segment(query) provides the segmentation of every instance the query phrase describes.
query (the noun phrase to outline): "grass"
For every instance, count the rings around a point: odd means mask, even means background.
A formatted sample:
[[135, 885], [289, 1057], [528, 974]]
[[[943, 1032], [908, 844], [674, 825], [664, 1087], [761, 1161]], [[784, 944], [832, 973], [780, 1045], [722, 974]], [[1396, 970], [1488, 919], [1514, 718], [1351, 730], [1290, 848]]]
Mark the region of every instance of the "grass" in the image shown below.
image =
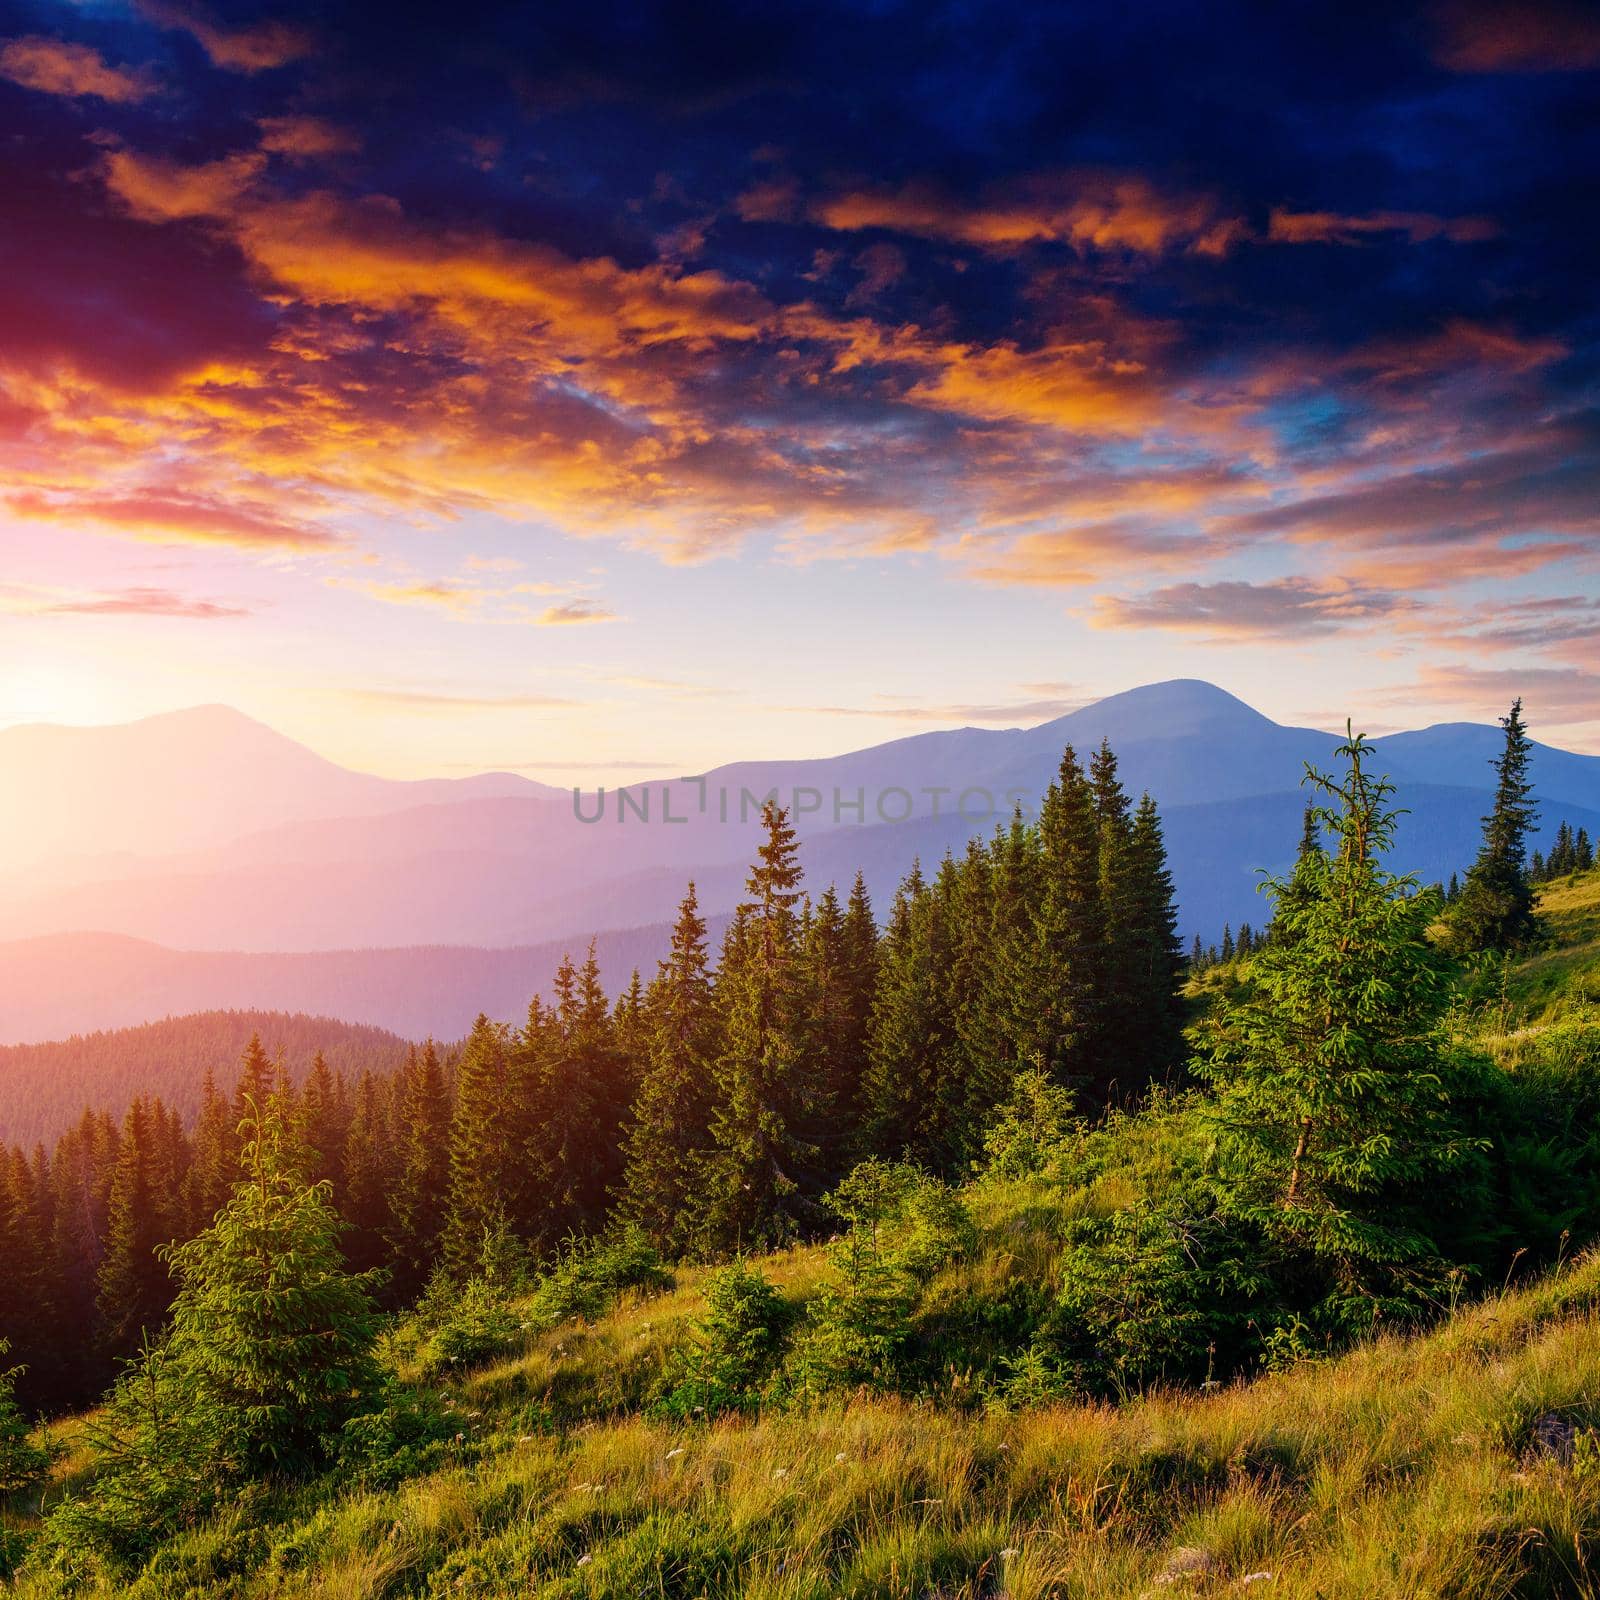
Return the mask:
[[[597, 1324], [531, 1336], [523, 1352], [447, 1386], [461, 1432], [437, 1469], [384, 1492], [315, 1485], [241, 1510], [172, 1541], [137, 1580], [81, 1591], [142, 1597], [242, 1595], [624, 1597], [1004, 1597], [1016, 1600], [1183, 1595], [1494, 1597], [1600, 1594], [1600, 1471], [1586, 1447], [1569, 1463], [1533, 1454], [1534, 1422], [1552, 1414], [1585, 1431], [1600, 1425], [1600, 1256], [1586, 1256], [1530, 1287], [1488, 1299], [1425, 1336], [1385, 1336], [1343, 1357], [1201, 1394], [1153, 1392], [1121, 1405], [1069, 1405], [1012, 1413], [859, 1396], [817, 1411], [684, 1426], [619, 1411], [555, 1430], [529, 1421], [565, 1385], [633, 1404], [625, 1372], [652, 1368], [676, 1327], [699, 1308], [695, 1274], [661, 1296], [627, 1303]], [[814, 1282], [814, 1252], [794, 1251], [767, 1264], [797, 1294]], [[57, 1580], [35, 1575], [18, 1583], [21, 1596], [58, 1593]]]
[[[1151, 1391], [1119, 1405], [1080, 1403], [1013, 1411], [985, 1405], [959, 1369], [946, 1372], [919, 1399], [844, 1395], [824, 1407], [697, 1423], [657, 1420], [645, 1410], [689, 1324], [704, 1311], [705, 1270], [685, 1267], [667, 1289], [627, 1294], [605, 1317], [540, 1329], [532, 1314], [508, 1353], [472, 1371], [431, 1379], [455, 1426], [428, 1470], [388, 1488], [328, 1480], [258, 1496], [170, 1541], [136, 1578], [32, 1571], [14, 1585], [29, 1600], [68, 1591], [161, 1600], [295, 1595], [364, 1600], [520, 1595], [542, 1600], [734, 1600], [1047, 1600], [1236, 1595], [1303, 1600], [1519, 1600], [1600, 1595], [1600, 1257], [1590, 1252], [1533, 1283], [1487, 1297], [1425, 1333], [1397, 1329], [1337, 1358], [1198, 1392]], [[930, 1284], [918, 1314], [937, 1321], [1059, 1279], [1065, 1219], [1127, 1203], [1130, 1174], [1111, 1169], [1075, 1191], [1032, 1180], [982, 1184], [967, 1192], [982, 1244]], [[1600, 873], [1546, 890], [1542, 905], [1560, 944], [1511, 968], [1505, 984], [1519, 1015], [1499, 1043], [1550, 1036], [1593, 1011], [1581, 985], [1600, 972]], [[813, 1297], [829, 1271], [820, 1245], [763, 1257], [756, 1265], [797, 1305]], [[64, 1425], [46, 1506], [83, 1478], [80, 1418]], [[1553, 1416], [1577, 1431], [1569, 1459], [1539, 1451], [1535, 1425]], [[403, 1328], [392, 1352], [402, 1372], [420, 1381], [419, 1340]], [[40, 1512], [38, 1496], [0, 1512], [0, 1526], [26, 1532]], [[1132, 1137], [1128, 1160], [1148, 1166], [1171, 1156]]]

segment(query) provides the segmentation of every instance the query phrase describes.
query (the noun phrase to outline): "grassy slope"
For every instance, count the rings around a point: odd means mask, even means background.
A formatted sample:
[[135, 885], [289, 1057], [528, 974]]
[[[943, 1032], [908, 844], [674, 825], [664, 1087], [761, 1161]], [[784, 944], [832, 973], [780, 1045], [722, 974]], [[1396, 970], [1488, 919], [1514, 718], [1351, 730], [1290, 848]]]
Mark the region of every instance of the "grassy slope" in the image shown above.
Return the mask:
[[[703, 1272], [686, 1270], [668, 1293], [630, 1299], [599, 1323], [528, 1334], [521, 1350], [448, 1386], [461, 1425], [450, 1463], [388, 1491], [322, 1488], [176, 1541], [127, 1595], [190, 1595], [909, 1596], [1110, 1597], [1194, 1593], [1345, 1597], [1600, 1595], [1600, 1463], [1583, 1448], [1572, 1465], [1530, 1451], [1533, 1422], [1552, 1412], [1581, 1429], [1600, 1426], [1600, 1256], [1588, 1256], [1538, 1283], [1469, 1308], [1429, 1335], [1381, 1339], [1338, 1360], [1205, 1393], [1144, 1395], [1121, 1407], [1069, 1406], [1008, 1414], [864, 1397], [820, 1411], [698, 1426], [652, 1422], [637, 1415], [685, 1326], [702, 1310]], [[1007, 1278], [1052, 1282], [1063, 1209], [1116, 1205], [1115, 1176], [1070, 1197], [1027, 1183], [973, 1192], [984, 1247], [934, 1286], [950, 1298], [996, 1291]], [[1545, 896], [1560, 947], [1518, 966], [1507, 983], [1527, 1030], [1559, 1025], [1600, 970], [1600, 872]], [[820, 1249], [798, 1249], [760, 1263], [791, 1298], [806, 1299], [827, 1271]], [[59, 1466], [55, 1493], [83, 1470], [77, 1453]]]
[[[267, 1532], [227, 1522], [179, 1540], [127, 1594], [690, 1596], [1130, 1596], [1195, 1592], [1305, 1597], [1587, 1595], [1600, 1590], [1600, 1467], [1532, 1458], [1528, 1448], [1534, 1419], [1553, 1412], [1584, 1428], [1600, 1423], [1600, 1259], [1589, 1257], [1536, 1285], [1469, 1309], [1428, 1337], [1383, 1339], [1342, 1359], [1202, 1395], [1151, 1395], [1119, 1407], [1077, 1406], [989, 1416], [866, 1398], [818, 1412], [685, 1428], [624, 1416], [552, 1432], [533, 1421], [566, 1384], [591, 1395], [590, 1378], [652, 1368], [670, 1324], [695, 1309], [693, 1280], [664, 1297], [630, 1303], [594, 1329], [533, 1337], [526, 1352], [459, 1384], [460, 1461], [389, 1491], [300, 1497]], [[798, 1290], [810, 1275], [808, 1253], [772, 1264]], [[1205, 1571], [1162, 1581], [1190, 1563]]]

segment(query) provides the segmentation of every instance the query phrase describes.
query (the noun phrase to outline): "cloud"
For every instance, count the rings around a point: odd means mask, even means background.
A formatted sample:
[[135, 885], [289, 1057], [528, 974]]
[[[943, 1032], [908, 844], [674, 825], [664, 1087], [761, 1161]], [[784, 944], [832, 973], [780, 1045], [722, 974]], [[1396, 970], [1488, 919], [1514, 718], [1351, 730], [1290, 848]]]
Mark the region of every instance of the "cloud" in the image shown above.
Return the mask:
[[282, 67], [310, 55], [315, 48], [315, 40], [306, 28], [270, 19], [233, 29], [218, 21], [208, 8], [178, 0], [137, 0], [140, 12], [158, 27], [189, 33], [203, 48], [214, 66], [247, 75]]
[[1528, 73], [1588, 70], [1600, 64], [1600, 15], [1579, 0], [1453, 0], [1436, 8], [1437, 39], [1436, 56], [1441, 65], [1460, 73]]
[[618, 614], [602, 605], [588, 600], [574, 600], [546, 608], [536, 619], [540, 625], [564, 625], [609, 622], [617, 619]]
[[1079, 252], [1119, 252], [1155, 258], [1175, 251], [1221, 257], [1248, 231], [1242, 218], [1228, 214], [1208, 195], [1166, 195], [1142, 175], [1075, 171], [1044, 175], [995, 187], [974, 203], [964, 203], [923, 182], [894, 189], [855, 189], [818, 200], [810, 209], [812, 219], [835, 231], [874, 229], [1004, 251], [1041, 243], [1062, 243]]
[[1356, 244], [1384, 234], [1401, 234], [1414, 244], [1439, 239], [1454, 243], [1475, 243], [1496, 237], [1500, 229], [1491, 219], [1483, 217], [1442, 217], [1428, 213], [1381, 211], [1352, 216], [1324, 211], [1297, 212], [1275, 207], [1270, 216], [1268, 238], [1271, 242], [1292, 244], [1319, 243]]
[[305, 115], [262, 118], [258, 125], [261, 132], [260, 149], [282, 155], [293, 161], [309, 161], [333, 155], [346, 154], [361, 149], [361, 140], [355, 133], [320, 118]]
[[323, 549], [340, 542], [327, 529], [280, 515], [267, 505], [231, 502], [175, 491], [151, 489], [120, 494], [83, 492], [43, 493], [29, 489], [6, 496], [4, 506], [14, 515], [31, 520], [86, 525], [164, 543], [224, 544], [263, 550]]
[[131, 587], [113, 591], [53, 597], [41, 591], [13, 587], [0, 592], [0, 606], [15, 613], [37, 615], [142, 616], [203, 620], [218, 620], [251, 615], [249, 608], [181, 595], [169, 589], [154, 587]]
[[265, 157], [257, 152], [239, 152], [198, 166], [151, 157], [141, 157], [127, 150], [113, 150], [105, 159], [106, 186], [135, 219], [148, 222], [164, 222], [182, 219], [216, 217], [232, 209], [266, 166]]
[[1454, 705], [1483, 721], [1504, 714], [1512, 700], [1521, 696], [1529, 723], [1536, 729], [1541, 722], [1560, 726], [1600, 722], [1600, 672], [1581, 667], [1484, 668], [1452, 663], [1424, 667], [1415, 686], [1394, 693], [1395, 702], [1420, 699], [1425, 703]]
[[538, 694], [482, 695], [374, 687], [350, 689], [346, 692], [364, 703], [427, 710], [513, 711], [565, 709], [586, 703], [571, 698]]
[[1327, 635], [1356, 625], [1389, 618], [1415, 604], [1401, 595], [1375, 592], [1348, 583], [1320, 582], [1307, 578], [1287, 578], [1257, 584], [1238, 580], [1178, 583], [1129, 597], [1100, 596], [1095, 600], [1091, 621], [1098, 628], [1133, 629], [1155, 628], [1199, 633], [1215, 639], [1290, 639]]
[[69, 98], [91, 97], [117, 104], [133, 104], [148, 98], [156, 92], [157, 84], [147, 69], [129, 69], [110, 66], [97, 51], [80, 44], [36, 36], [8, 40], [0, 49], [0, 76], [33, 90]]
[[932, 703], [896, 704], [891, 696], [882, 696], [879, 703], [867, 706], [843, 706], [785, 707], [781, 709], [812, 714], [881, 720], [967, 724], [1029, 725], [1051, 720], [1079, 709], [1088, 702], [1084, 697], [1067, 698], [1051, 696], [996, 703]]

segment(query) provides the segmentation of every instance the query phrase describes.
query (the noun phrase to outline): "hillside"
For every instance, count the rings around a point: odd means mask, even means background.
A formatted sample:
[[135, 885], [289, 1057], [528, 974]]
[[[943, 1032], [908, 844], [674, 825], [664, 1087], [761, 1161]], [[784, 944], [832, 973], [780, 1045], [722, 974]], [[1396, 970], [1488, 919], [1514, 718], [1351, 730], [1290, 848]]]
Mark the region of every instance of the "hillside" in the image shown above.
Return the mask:
[[[502, 1021], [521, 1018], [532, 995], [546, 987], [565, 952], [583, 953], [587, 938], [500, 949], [453, 946], [287, 953], [173, 950], [143, 941], [107, 934], [67, 934], [0, 944], [0, 1040], [28, 1043], [58, 1039], [71, 1033], [132, 1027], [150, 1016], [249, 1008], [332, 1017], [414, 1038], [454, 1039], [464, 1035], [480, 1011]], [[661, 925], [603, 934], [594, 941], [606, 983], [613, 989], [623, 987], [635, 966], [648, 975], [668, 943], [669, 927]], [[85, 971], [95, 974], [92, 988], [81, 981]]]
[[[219, 1595], [709, 1596], [993, 1597], [1104, 1600], [1170, 1593], [1261, 1593], [1292, 1597], [1587, 1596], [1600, 1538], [1600, 1480], [1593, 1431], [1600, 1422], [1600, 1257], [1586, 1256], [1525, 1289], [1492, 1295], [1431, 1334], [1383, 1337], [1345, 1356], [1201, 1393], [1152, 1392], [1115, 1404], [963, 1405], [959, 1371], [940, 1400], [862, 1396], [714, 1424], [639, 1413], [704, 1304], [705, 1272], [687, 1269], [666, 1293], [628, 1293], [610, 1314], [511, 1336], [501, 1355], [464, 1376], [428, 1376], [443, 1405], [444, 1431], [389, 1488], [329, 1480], [175, 1539], [135, 1588], [89, 1584], [75, 1593]], [[988, 1197], [981, 1252], [941, 1284], [947, 1301], [1054, 1270], [1061, 1198], [1024, 1185]], [[817, 1248], [756, 1262], [789, 1297], [813, 1297], [825, 1265]], [[57, 1497], [82, 1465], [71, 1451], [57, 1469]], [[21, 1581], [20, 1596], [58, 1593], [48, 1577]], [[541, 1307], [527, 1299], [514, 1308], [527, 1328]]]
[[1251, 1592], [1304, 1598], [1591, 1596], [1600, 1534], [1600, 1196], [1578, 1181], [1592, 1167], [1599, 1036], [1589, 989], [1600, 926], [1600, 870], [1542, 891], [1549, 945], [1526, 959], [1464, 975], [1460, 1019], [1501, 1066], [1463, 1082], [1459, 1113], [1480, 1154], [1458, 1190], [1429, 1203], [1431, 1226], [1459, 1266], [1397, 1319], [1375, 1313], [1352, 1349], [1321, 1342], [1246, 1260], [1232, 1258], [1203, 1197], [1217, 1177], [1204, 1094], [1156, 1094], [1144, 1109], [1088, 1129], [1054, 1102], [1022, 1099], [994, 1125], [979, 1173], [953, 1190], [919, 1177], [887, 1199], [880, 1175], [834, 1206], [839, 1234], [726, 1266], [666, 1265], [628, 1232], [545, 1258], [536, 1277], [505, 1256], [393, 1321], [382, 1342], [389, 1402], [331, 1469], [297, 1485], [260, 1483], [164, 1541], [126, 1566], [79, 1543], [87, 1525], [59, 1515], [89, 1483], [82, 1419], [57, 1423], [51, 1483], [5, 1510], [0, 1549], [44, 1541], [15, 1584], [17, 1594], [623, 1597], [1124, 1597]]
[[280, 1059], [298, 1082], [320, 1049], [332, 1069], [354, 1078], [366, 1069], [385, 1074], [405, 1063], [408, 1041], [379, 1028], [321, 1016], [258, 1010], [219, 1010], [180, 1016], [111, 1031], [100, 1031], [51, 1042], [0, 1047], [0, 1143], [32, 1147], [38, 1140], [50, 1145], [88, 1105], [119, 1120], [134, 1095], [157, 1095], [187, 1120], [198, 1110], [205, 1073], [211, 1069], [220, 1085], [231, 1085], [240, 1055], [253, 1034], [259, 1036], [270, 1057]]

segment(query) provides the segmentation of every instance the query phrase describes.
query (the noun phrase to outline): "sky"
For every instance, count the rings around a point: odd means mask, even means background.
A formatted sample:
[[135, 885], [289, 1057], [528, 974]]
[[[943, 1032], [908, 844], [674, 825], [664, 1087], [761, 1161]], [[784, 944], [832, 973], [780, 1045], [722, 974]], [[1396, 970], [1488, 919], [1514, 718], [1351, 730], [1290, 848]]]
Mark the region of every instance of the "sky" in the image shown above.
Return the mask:
[[697, 770], [731, 758], [825, 754], [939, 726], [1034, 724], [1108, 693], [1165, 677], [1207, 677], [1282, 721], [1383, 730], [1499, 714], [1520, 693], [1537, 738], [1600, 752], [1600, 470], [1595, 263], [1600, 256], [1600, 9], [1546, 0], [1365, 5], [891, 3], [444, 5], [291, 0], [212, 8], [179, 0], [0, 1], [0, 721], [114, 722], [201, 702], [228, 702], [347, 764], [403, 777], [505, 767], [548, 778]]

